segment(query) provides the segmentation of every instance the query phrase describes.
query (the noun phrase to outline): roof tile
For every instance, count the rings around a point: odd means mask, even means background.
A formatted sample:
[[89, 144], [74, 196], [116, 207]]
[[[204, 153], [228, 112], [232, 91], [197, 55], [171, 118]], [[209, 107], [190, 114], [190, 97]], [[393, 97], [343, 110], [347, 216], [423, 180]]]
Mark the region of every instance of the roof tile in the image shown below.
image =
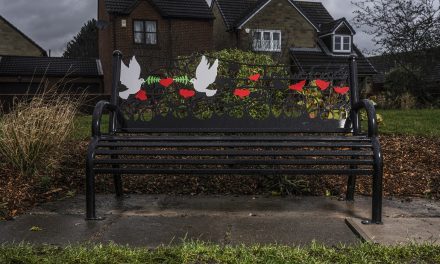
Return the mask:
[[[213, 15], [208, 5], [205, 0], [184, 0], [186, 1], [178, 0], [150, 0], [153, 5], [157, 7], [162, 16], [166, 17], [175, 18], [185, 18], [208, 19], [213, 19]], [[130, 14], [131, 12], [141, 0], [105, 0], [106, 8], [109, 13], [126, 14]]]
[[33, 57], [11, 56], [0, 56], [0, 76], [33, 76], [70, 77], [94, 77], [102, 75], [99, 70], [97, 59], [77, 59], [54, 57]]

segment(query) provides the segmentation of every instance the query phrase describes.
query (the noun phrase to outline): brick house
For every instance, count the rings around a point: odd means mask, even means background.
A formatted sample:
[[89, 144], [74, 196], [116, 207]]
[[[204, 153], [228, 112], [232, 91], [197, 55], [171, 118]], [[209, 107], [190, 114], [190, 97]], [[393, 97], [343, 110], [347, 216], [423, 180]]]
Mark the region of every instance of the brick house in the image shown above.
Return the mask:
[[105, 77], [105, 86], [106, 92], [110, 92], [111, 74], [111, 57], [112, 51], [117, 49], [128, 55], [136, 55], [143, 69], [159, 67], [164, 59], [190, 54], [196, 51], [200, 52], [213, 50], [213, 40], [212, 36], [214, 16], [205, 0], [187, 0], [183, 1], [165, 0], [98, 0], [98, 20], [105, 25], [99, 34], [99, 51]]
[[197, 51], [220, 50], [226, 48], [237, 48], [270, 54], [281, 62], [293, 64], [298, 71], [320, 71], [339, 70], [347, 67], [348, 58], [353, 55], [358, 57], [359, 71], [362, 83], [368, 88], [371, 84], [371, 76], [375, 73], [375, 69], [356, 47], [353, 42], [353, 37], [356, 33], [345, 18], [335, 20], [321, 3], [317, 2], [282, 0], [187, 0], [183, 1], [171, 0], [99, 0], [98, 19], [107, 23], [106, 29], [100, 31], [100, 54], [106, 78], [106, 83], [110, 83], [112, 50], [119, 49], [125, 54], [136, 55], [139, 59], [143, 69], [160, 64], [160, 58], [171, 58]]

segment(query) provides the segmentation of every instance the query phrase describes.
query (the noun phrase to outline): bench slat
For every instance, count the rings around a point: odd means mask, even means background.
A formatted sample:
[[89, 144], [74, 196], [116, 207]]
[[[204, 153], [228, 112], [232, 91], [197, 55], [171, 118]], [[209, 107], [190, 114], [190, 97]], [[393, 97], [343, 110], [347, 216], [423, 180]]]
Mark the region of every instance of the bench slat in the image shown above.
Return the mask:
[[271, 174], [283, 174], [306, 175], [324, 174], [331, 175], [372, 175], [373, 170], [365, 169], [351, 169], [341, 170], [321, 169], [323, 170], [315, 169], [167, 169], [141, 168], [137, 169], [135, 168], [129, 169], [107, 168], [94, 168], [94, 173], [107, 174], [112, 174], [116, 173], [121, 174], [192, 174], [196, 175], [205, 174], [237, 174], [241, 175], [258, 174], [262, 174], [266, 175]]
[[291, 160], [283, 159], [269, 159], [271, 160], [263, 159], [258, 160], [252, 159], [141, 159], [143, 160], [135, 159], [99, 159], [94, 161], [95, 164], [117, 164], [121, 165], [125, 164], [142, 165], [156, 165], [158, 164], [163, 165], [167, 164], [192, 165], [232, 165], [373, 165], [373, 160], [347, 159], [289, 159]]
[[101, 142], [96, 146], [101, 147], [332, 147], [350, 147], [371, 148], [372, 144], [365, 143], [351, 142], [162, 142], [123, 142], [122, 143], [116, 142]]
[[186, 156], [256, 156], [372, 156], [374, 152], [370, 151], [337, 150], [312, 150], [290, 151], [269, 151], [247, 150], [105, 150], [99, 149], [95, 151], [95, 155], [163, 155]]
[[371, 139], [363, 136], [324, 136], [318, 137], [302, 136], [298, 137], [284, 136], [283, 137], [279, 136], [276, 137], [272, 136], [193, 136], [171, 136], [167, 135], [159, 136], [142, 136], [144, 137], [128, 135], [126, 136], [117, 135], [115, 136], [103, 136], [99, 141], [118, 141], [122, 142], [129, 141], [194, 141], [192, 142], [199, 141], [256, 141], [260, 142], [269, 141], [297, 141], [301, 142], [308, 141], [327, 142], [342, 141], [356, 142], [360, 141], [365, 142], [371, 142]]

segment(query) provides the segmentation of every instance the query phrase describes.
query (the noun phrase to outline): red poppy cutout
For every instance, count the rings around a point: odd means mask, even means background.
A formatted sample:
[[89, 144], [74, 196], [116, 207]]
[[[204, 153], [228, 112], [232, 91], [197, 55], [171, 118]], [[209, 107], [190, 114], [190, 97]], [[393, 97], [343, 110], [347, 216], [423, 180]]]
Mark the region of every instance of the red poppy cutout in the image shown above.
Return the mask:
[[255, 82], [259, 80], [261, 76], [260, 74], [256, 74], [248, 77], [249, 79], [250, 80]]
[[146, 91], [142, 90], [140, 90], [136, 93], [135, 98], [141, 101], [145, 101], [149, 98], [148, 97], [146, 93]]
[[316, 84], [320, 89], [322, 91], [326, 90], [329, 86], [330, 84], [331, 83], [323, 80], [316, 80]]
[[193, 90], [184, 89], [180, 89], [179, 92], [179, 93], [183, 98], [187, 99], [192, 97], [195, 96], [195, 91]]
[[348, 87], [334, 87], [335, 92], [339, 94], [345, 94], [351, 89]]
[[167, 88], [168, 87], [174, 82], [173, 78], [168, 78], [164, 79], [161, 79], [159, 83], [163, 86]]
[[249, 96], [250, 94], [250, 90], [248, 89], [235, 89], [234, 94], [236, 96], [240, 97], [241, 99], [245, 99], [244, 98]]
[[302, 91], [306, 83], [306, 80], [303, 80], [295, 84], [289, 86], [289, 89], [296, 91]]

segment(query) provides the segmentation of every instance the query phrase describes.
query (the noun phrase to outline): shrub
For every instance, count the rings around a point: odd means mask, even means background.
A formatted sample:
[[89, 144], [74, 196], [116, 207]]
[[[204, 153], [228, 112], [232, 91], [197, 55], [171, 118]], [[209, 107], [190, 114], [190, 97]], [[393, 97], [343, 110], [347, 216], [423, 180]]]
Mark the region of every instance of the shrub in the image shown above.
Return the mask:
[[21, 100], [15, 103], [11, 112], [2, 115], [0, 121], [0, 154], [7, 163], [22, 176], [29, 177], [34, 177], [40, 172], [49, 168], [56, 166], [59, 160], [59, 156], [57, 154], [61, 148], [63, 143], [68, 137], [72, 131], [75, 117], [83, 96], [67, 97], [57, 93], [54, 89], [49, 89], [29, 100]]

